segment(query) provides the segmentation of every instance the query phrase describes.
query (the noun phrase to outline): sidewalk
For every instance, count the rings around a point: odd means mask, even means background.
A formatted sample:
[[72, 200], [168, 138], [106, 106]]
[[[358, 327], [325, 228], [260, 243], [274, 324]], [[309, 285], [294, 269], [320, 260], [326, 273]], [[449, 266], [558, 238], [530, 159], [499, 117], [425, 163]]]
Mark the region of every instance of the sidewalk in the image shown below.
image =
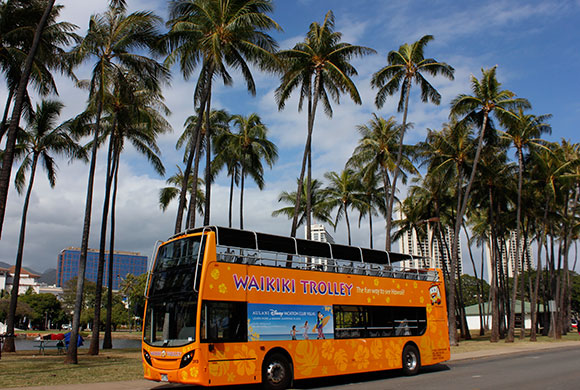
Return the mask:
[[537, 351], [560, 348], [572, 347], [576, 347], [580, 348], [580, 342], [576, 341], [543, 342], [536, 342], [538, 343], [528, 342], [519, 344], [506, 344], [503, 340], [495, 344], [493, 348], [475, 350], [475, 351], [452, 354], [450, 361], [457, 361], [481, 358], [500, 355], [522, 353], [520, 352]]
[[[502, 340], [491, 348], [452, 354], [450, 362], [482, 358], [500, 355], [511, 354], [532, 351], [539, 351], [559, 348], [574, 347], [580, 348], [580, 342], [576, 341], [548, 342], [513, 344], [506, 345]], [[192, 388], [189, 386], [158, 383], [142, 379], [144, 380], [79, 384], [52, 386], [41, 386], [29, 388], [35, 390], [76, 390], [80, 388], [84, 390], [165, 390], [185, 388]], [[27, 388], [23, 387], [4, 389], [5, 390], [22, 390]]]

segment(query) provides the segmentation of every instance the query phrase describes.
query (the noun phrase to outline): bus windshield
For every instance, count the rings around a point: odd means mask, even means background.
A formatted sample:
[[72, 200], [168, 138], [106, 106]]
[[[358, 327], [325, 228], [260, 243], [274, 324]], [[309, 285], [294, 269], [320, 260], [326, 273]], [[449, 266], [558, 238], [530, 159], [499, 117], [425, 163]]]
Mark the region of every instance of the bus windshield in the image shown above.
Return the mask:
[[183, 345], [195, 341], [195, 322], [197, 307], [199, 280], [201, 275], [196, 275], [196, 269], [201, 270], [202, 258], [197, 256], [203, 256], [204, 244], [200, 235], [170, 242], [160, 247], [150, 281], [147, 310], [144, 324], [145, 328], [144, 341], [153, 346], [176, 346]]

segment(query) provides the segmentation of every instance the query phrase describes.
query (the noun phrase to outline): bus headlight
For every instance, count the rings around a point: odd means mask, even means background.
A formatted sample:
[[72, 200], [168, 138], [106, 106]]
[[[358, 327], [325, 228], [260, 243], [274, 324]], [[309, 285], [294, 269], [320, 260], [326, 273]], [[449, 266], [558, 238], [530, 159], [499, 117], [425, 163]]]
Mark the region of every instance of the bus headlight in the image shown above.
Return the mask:
[[149, 365], [152, 366], [152, 363], [151, 358], [148, 352], [144, 349], [143, 350], [143, 354], [144, 358]]
[[193, 350], [183, 355], [183, 356], [180, 363], [180, 368], [183, 368], [187, 366], [192, 360], [194, 356], [195, 350]]

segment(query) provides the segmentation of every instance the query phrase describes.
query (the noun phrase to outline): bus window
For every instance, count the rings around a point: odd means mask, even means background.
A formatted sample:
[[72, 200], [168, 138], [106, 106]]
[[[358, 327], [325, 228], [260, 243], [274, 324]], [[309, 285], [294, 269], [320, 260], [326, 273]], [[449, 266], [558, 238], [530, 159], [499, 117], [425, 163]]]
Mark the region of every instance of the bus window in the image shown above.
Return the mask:
[[238, 342], [247, 341], [247, 304], [242, 302], [205, 301], [202, 306], [201, 321], [202, 326], [201, 331], [201, 340], [205, 342]]
[[186, 299], [173, 301], [170, 299], [162, 299], [155, 301], [150, 301], [147, 308], [144, 324], [144, 341], [153, 346], [179, 346], [188, 344], [195, 340], [196, 302], [190, 299]]
[[199, 252], [203, 255], [205, 240], [201, 243], [200, 249], [201, 236], [194, 236], [183, 239], [170, 242], [160, 247], [151, 278], [151, 284], [149, 294], [151, 296], [164, 296], [169, 294], [184, 293], [188, 293], [199, 287], [200, 277], [194, 282], [196, 271], [195, 265], [198, 264], [198, 273], [201, 273], [202, 261], [197, 262]]
[[403, 307], [381, 306], [358, 306], [334, 305], [335, 325], [335, 338], [339, 339], [356, 338], [367, 338], [405, 336], [419, 336], [424, 334], [427, 326], [426, 313], [425, 307]]
[[186, 239], [183, 239], [170, 242], [160, 248], [156, 263], [154, 272], [162, 271], [173, 268], [186, 266], [190, 267], [196, 263], [199, 250], [201, 236], [194, 236]]

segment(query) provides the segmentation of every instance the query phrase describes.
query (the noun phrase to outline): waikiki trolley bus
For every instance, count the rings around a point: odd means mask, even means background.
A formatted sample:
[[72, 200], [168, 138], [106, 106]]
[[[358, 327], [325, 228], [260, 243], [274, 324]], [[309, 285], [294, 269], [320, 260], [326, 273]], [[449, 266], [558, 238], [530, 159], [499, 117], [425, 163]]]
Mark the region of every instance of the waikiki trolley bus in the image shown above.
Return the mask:
[[209, 386], [260, 383], [270, 389], [283, 389], [291, 386], [293, 380], [401, 368], [406, 375], [416, 374], [422, 365], [431, 365], [450, 359], [450, 351], [444, 285], [441, 269], [406, 269], [400, 265], [409, 255], [212, 226], [189, 230], [171, 237], [157, 248], [147, 285], [142, 347], [144, 376], [148, 380]]

